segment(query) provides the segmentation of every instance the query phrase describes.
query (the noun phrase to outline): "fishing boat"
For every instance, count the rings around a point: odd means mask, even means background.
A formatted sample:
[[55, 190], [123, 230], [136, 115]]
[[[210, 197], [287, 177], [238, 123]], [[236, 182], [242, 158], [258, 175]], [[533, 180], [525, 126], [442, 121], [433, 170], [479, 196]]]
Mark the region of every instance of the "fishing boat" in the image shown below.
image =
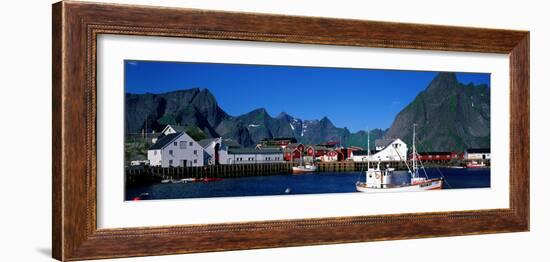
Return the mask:
[[183, 183], [189, 183], [194, 182], [197, 180], [194, 178], [184, 178], [179, 180]]
[[294, 167], [292, 167], [292, 173], [295, 174], [300, 174], [316, 172], [317, 171], [317, 167], [316, 165], [312, 165], [306, 164], [307, 165], [302, 165]]
[[315, 160], [315, 151], [313, 148], [312, 159], [312, 164], [303, 164], [303, 155], [301, 158], [300, 165], [298, 166], [292, 167], [292, 173], [295, 174], [303, 174], [315, 172], [317, 171], [318, 167], [314, 164]]
[[415, 127], [413, 124], [413, 142], [412, 167], [409, 166], [405, 159], [404, 162], [411, 176], [410, 182], [399, 185], [393, 184], [391, 182], [395, 169], [388, 166], [384, 169], [380, 168], [381, 161], [378, 161], [376, 168], [370, 168], [370, 131], [368, 135], [368, 148], [367, 169], [365, 172], [365, 182], [359, 181], [356, 182], [356, 189], [358, 192], [373, 193], [408, 192], [441, 189], [443, 184], [443, 177], [429, 179], [423, 167], [422, 167], [425, 177], [421, 177], [417, 163], [417, 155], [415, 141]]

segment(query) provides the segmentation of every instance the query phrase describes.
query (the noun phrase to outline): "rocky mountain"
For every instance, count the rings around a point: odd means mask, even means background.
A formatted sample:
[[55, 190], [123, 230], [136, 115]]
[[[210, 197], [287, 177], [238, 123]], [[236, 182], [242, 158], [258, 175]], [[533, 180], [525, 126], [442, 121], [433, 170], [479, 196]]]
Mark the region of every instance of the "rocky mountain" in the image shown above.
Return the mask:
[[319, 120], [309, 120], [303, 121], [302, 128], [301, 136], [297, 138], [299, 142], [310, 144], [315, 144], [328, 141], [339, 141], [343, 145], [347, 145], [348, 139], [349, 141], [350, 131], [346, 128], [337, 128], [326, 116]]
[[[345, 127], [337, 127], [326, 117], [316, 120], [304, 120], [292, 116], [284, 112], [273, 118], [263, 107], [238, 116], [228, 115], [218, 104], [214, 96], [206, 89], [195, 88], [159, 94], [126, 94], [126, 113], [125, 117], [127, 133], [140, 133], [146, 126], [150, 130], [160, 131], [167, 123], [201, 129], [207, 137], [220, 136], [233, 139], [243, 146], [253, 146], [265, 138], [294, 137], [301, 143], [316, 144], [329, 141], [338, 141], [345, 146], [357, 146], [367, 148], [367, 132], [363, 131], [352, 133]], [[460, 151], [472, 147], [490, 147], [490, 89], [485, 85], [460, 84], [454, 73], [439, 73], [424, 91], [420, 92], [417, 97], [398, 114], [388, 130], [376, 129], [370, 131], [371, 146], [374, 147], [374, 140], [378, 138], [400, 138], [411, 144], [413, 123], [417, 125], [417, 136], [420, 151]]]
[[[354, 133], [351, 133], [347, 144], [350, 145], [361, 147], [366, 149], [368, 146], [369, 134], [365, 131], [362, 130]], [[375, 144], [375, 140], [381, 138], [383, 138], [387, 130], [377, 129], [372, 129], [374, 130], [370, 130], [370, 148], [374, 150]]]
[[218, 135], [215, 129], [221, 122], [229, 117], [218, 105], [216, 100], [212, 94], [206, 89], [193, 88], [193, 89], [182, 90], [160, 94], [131, 94], [127, 93], [125, 97], [125, 131], [128, 133], [139, 133], [147, 126], [148, 130], [160, 131], [167, 124], [175, 124], [185, 126], [195, 126], [201, 129], [209, 136], [213, 137]]
[[329, 141], [341, 141], [344, 145], [349, 140], [350, 132], [345, 128], [337, 128], [326, 116], [320, 120], [303, 120], [294, 117], [284, 112], [275, 117], [270, 116], [264, 107], [239, 116], [230, 116], [219, 107], [215, 98], [207, 89], [194, 88], [159, 94], [126, 94], [126, 110], [125, 117], [127, 134], [139, 133], [146, 128], [150, 131], [160, 132], [166, 124], [171, 124], [199, 128], [209, 137], [221, 136], [234, 139], [244, 146], [253, 146], [265, 138], [292, 137], [303, 143], [314, 144]]
[[461, 151], [467, 148], [477, 148], [490, 147], [490, 88], [486, 85], [475, 85], [471, 84], [465, 85], [459, 82], [454, 73], [439, 73], [432, 81], [426, 89], [418, 94], [416, 98], [397, 115], [393, 123], [384, 136], [388, 138], [402, 138], [407, 144], [412, 142], [412, 125], [417, 124], [418, 151]]
[[216, 129], [217, 133], [225, 137], [229, 137], [237, 139], [234, 135], [235, 130], [246, 130], [252, 143], [247, 142], [240, 140], [241, 145], [250, 145], [255, 144], [266, 138], [295, 137], [299, 142], [311, 144], [315, 144], [327, 141], [343, 141], [344, 143], [348, 140], [349, 134], [348, 129], [335, 127], [331, 121], [325, 117], [320, 120], [302, 120], [289, 115], [283, 112], [276, 117], [271, 117], [265, 109], [261, 108], [239, 116], [229, 118], [222, 121]]

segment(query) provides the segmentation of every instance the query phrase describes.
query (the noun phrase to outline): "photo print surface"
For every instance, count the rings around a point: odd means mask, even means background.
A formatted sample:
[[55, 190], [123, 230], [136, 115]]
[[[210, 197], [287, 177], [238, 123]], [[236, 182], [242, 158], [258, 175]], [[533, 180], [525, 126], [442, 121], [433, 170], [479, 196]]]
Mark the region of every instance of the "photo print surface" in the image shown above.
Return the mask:
[[487, 188], [491, 186], [490, 73], [476, 73], [391, 70], [182, 62], [125, 60], [124, 64], [125, 120], [125, 200], [140, 200], [336, 193], [392, 193], [433, 190]]

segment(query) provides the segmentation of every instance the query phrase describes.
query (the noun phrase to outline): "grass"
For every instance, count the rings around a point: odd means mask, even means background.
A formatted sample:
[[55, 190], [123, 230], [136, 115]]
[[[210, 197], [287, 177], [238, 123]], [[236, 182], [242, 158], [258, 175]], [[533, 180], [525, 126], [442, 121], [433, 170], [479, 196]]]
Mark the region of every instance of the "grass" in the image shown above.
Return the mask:
[[125, 144], [125, 151], [124, 149], [125, 157], [125, 164], [128, 165], [131, 161], [136, 160], [146, 160], [147, 158], [147, 151], [151, 144], [147, 142], [146, 139], [142, 138], [133, 138], [131, 139], [126, 139]]

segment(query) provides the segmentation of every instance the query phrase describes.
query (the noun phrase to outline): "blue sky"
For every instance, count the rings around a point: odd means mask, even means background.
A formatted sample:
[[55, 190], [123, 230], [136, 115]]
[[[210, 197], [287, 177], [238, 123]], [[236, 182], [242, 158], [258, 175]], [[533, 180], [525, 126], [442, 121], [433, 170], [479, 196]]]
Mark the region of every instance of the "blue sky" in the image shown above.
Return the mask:
[[[412, 101], [420, 91], [424, 90], [438, 72], [419, 71], [381, 70], [334, 68], [250, 65], [232, 64], [137, 61], [127, 60], [125, 64], [125, 89], [127, 93], [162, 93], [176, 90], [194, 88], [208, 88], [215, 96], [221, 108], [231, 115], [240, 115], [258, 108], [265, 108], [271, 116], [276, 116], [281, 112], [286, 112], [292, 116], [306, 120], [319, 119], [326, 116], [338, 127], [347, 127], [352, 131], [389, 127], [399, 111]], [[457, 73], [458, 80], [463, 83], [490, 84], [490, 74], [470, 73]]]

